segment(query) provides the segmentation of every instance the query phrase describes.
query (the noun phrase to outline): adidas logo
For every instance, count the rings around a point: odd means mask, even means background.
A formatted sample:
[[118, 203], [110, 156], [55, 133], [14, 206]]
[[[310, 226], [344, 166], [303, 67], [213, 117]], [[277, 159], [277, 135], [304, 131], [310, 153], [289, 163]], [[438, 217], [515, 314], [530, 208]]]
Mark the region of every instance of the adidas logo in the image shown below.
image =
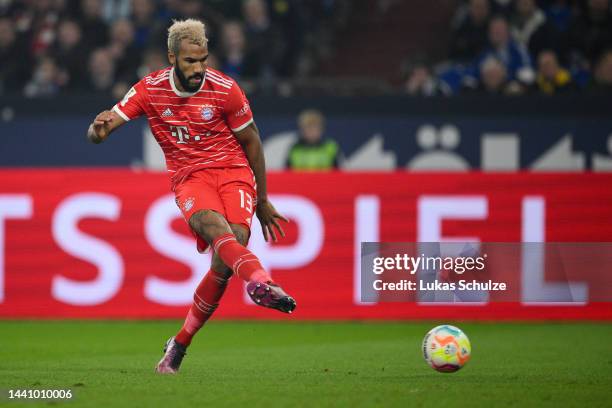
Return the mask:
[[173, 116], [173, 114], [171, 110], [169, 109], [171, 108], [167, 108], [162, 114], [161, 116], [164, 117]]

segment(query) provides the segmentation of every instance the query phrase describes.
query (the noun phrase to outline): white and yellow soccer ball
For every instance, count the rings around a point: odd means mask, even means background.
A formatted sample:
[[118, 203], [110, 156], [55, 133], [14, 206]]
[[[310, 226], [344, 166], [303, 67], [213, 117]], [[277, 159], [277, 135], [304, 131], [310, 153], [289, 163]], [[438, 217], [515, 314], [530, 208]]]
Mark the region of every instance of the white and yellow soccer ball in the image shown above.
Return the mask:
[[469, 340], [463, 331], [454, 326], [448, 325], [440, 325], [430, 330], [424, 338], [422, 346], [424, 357], [428, 364], [434, 369], [440, 372], [454, 372], [460, 369], [469, 361], [471, 354], [471, 345]]

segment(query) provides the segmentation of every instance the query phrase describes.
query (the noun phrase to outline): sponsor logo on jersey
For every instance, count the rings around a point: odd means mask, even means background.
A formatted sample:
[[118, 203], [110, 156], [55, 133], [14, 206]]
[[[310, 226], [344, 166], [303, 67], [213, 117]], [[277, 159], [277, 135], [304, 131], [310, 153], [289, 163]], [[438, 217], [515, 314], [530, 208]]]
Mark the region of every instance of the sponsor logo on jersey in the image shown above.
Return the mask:
[[245, 102], [243, 106], [240, 110], [235, 113], [235, 116], [238, 117], [245, 115], [249, 110], [250, 108], [248, 102]]
[[161, 116], [164, 117], [174, 116], [173, 115], [173, 114], [171, 110], [169, 109], [171, 108], [165, 108], [167, 109], [163, 112]]
[[188, 212], [189, 211], [193, 208], [195, 202], [195, 198], [193, 197], [189, 197], [184, 201], [183, 206], [184, 211]]
[[204, 106], [201, 111], [201, 115], [204, 120], [208, 120], [212, 119], [213, 115], [213, 111], [210, 107]]

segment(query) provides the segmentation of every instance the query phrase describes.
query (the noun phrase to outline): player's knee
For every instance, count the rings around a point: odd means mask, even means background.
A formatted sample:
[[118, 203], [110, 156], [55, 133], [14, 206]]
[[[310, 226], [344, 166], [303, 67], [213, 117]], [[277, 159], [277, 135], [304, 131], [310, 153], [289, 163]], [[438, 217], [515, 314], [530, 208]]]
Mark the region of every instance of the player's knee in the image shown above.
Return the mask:
[[212, 239], [224, 230], [222, 218], [219, 214], [212, 210], [202, 210], [195, 213], [190, 217], [189, 222], [190, 227], [201, 237], [211, 243]]
[[205, 228], [205, 227], [210, 221], [211, 210], [202, 210], [195, 213], [191, 216], [189, 220], [189, 224], [192, 229], [198, 233]]

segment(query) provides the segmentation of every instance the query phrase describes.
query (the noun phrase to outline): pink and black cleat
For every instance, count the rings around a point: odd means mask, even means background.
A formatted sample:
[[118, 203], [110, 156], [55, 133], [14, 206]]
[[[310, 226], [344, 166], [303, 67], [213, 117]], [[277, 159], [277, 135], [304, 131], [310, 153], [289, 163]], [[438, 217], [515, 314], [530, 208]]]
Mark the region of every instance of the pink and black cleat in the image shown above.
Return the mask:
[[166, 342], [164, 349], [164, 355], [156, 367], [156, 372], [162, 374], [176, 374], [178, 371], [181, 363], [186, 353], [186, 347], [181, 344], [176, 342], [174, 336]]
[[257, 304], [266, 307], [278, 310], [285, 313], [292, 313], [296, 306], [296, 301], [290, 296], [279, 286], [274, 283], [267, 283], [250, 281], [247, 285], [247, 292], [253, 301]]

